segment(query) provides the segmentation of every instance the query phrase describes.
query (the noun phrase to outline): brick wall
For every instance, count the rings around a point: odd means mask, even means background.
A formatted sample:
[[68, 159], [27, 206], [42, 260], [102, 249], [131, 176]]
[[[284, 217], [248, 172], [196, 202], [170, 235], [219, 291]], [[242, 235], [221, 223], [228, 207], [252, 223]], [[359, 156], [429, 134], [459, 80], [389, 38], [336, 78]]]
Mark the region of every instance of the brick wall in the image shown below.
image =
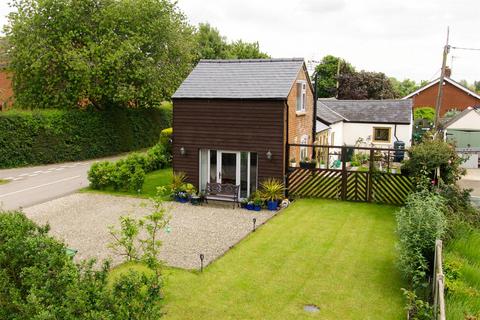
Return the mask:
[[[288, 110], [288, 143], [301, 143], [302, 135], [307, 135], [309, 144], [313, 143], [312, 136], [313, 109], [314, 101], [312, 88], [310, 86], [307, 79], [308, 75], [306, 70], [302, 69], [299, 73], [290, 93], [287, 100]], [[297, 81], [303, 81], [307, 81], [306, 100], [305, 112], [301, 113], [297, 113], [296, 109], [297, 103]], [[300, 147], [291, 147], [289, 159], [295, 158], [298, 164], [300, 160]], [[308, 157], [311, 157], [311, 150], [308, 150]]]
[[7, 107], [11, 105], [13, 101], [13, 92], [11, 82], [11, 73], [3, 70], [0, 70], [0, 111]]
[[[440, 111], [440, 115], [442, 116], [451, 109], [455, 109], [462, 111], [470, 106], [480, 106], [480, 100], [455, 86], [448, 82], [445, 82], [443, 89], [443, 94], [442, 103]], [[434, 108], [435, 107], [438, 91], [438, 83], [422, 91], [418, 94], [412, 97], [413, 101], [413, 108], [429, 106]]]

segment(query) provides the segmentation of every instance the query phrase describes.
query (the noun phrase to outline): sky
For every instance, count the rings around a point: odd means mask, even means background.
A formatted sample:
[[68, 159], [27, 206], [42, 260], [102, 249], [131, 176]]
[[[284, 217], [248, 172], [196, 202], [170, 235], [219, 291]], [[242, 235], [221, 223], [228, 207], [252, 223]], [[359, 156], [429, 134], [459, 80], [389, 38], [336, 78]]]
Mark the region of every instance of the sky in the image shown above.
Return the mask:
[[[192, 24], [208, 22], [230, 40], [259, 41], [261, 50], [276, 58], [303, 57], [307, 60], [318, 60], [328, 54], [342, 57], [351, 63], [359, 70], [378, 71], [400, 79], [431, 80], [439, 76], [442, 59], [442, 52], [446, 39], [447, 27], [450, 26], [450, 44], [457, 47], [480, 48], [480, 1], [474, 0], [287, 0], [178, 0], [178, 5]], [[451, 49], [447, 64], [452, 67], [452, 78], [456, 80], [466, 79], [469, 83], [480, 79], [480, 51]], [[5, 16], [10, 10], [6, 0], [0, 0], [0, 24], [7, 23]]]

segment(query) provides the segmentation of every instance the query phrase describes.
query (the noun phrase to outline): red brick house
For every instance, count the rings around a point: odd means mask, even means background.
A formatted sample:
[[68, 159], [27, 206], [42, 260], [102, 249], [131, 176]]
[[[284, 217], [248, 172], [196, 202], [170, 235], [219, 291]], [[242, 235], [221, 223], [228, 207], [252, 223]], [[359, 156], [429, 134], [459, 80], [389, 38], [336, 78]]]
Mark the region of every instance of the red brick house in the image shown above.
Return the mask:
[[204, 190], [207, 182], [226, 183], [240, 185], [240, 198], [246, 197], [256, 190], [259, 182], [271, 177], [284, 181], [289, 159], [309, 156], [309, 148], [296, 148], [287, 156], [287, 143], [312, 143], [313, 115], [313, 88], [303, 59], [254, 59], [250, 60], [201, 60], [173, 96], [173, 171], [186, 173], [189, 182], [193, 184], [200, 190]]
[[0, 111], [4, 110], [13, 103], [13, 92], [11, 78], [12, 74], [3, 67], [0, 64]]
[[[440, 112], [440, 116], [443, 117], [445, 113], [451, 110], [455, 110], [462, 111], [469, 107], [480, 106], [480, 95], [448, 77], [445, 77], [443, 87], [443, 94]], [[414, 92], [405, 97], [404, 99], [413, 99], [413, 108], [424, 107], [435, 107], [439, 86], [440, 79], [436, 79]]]

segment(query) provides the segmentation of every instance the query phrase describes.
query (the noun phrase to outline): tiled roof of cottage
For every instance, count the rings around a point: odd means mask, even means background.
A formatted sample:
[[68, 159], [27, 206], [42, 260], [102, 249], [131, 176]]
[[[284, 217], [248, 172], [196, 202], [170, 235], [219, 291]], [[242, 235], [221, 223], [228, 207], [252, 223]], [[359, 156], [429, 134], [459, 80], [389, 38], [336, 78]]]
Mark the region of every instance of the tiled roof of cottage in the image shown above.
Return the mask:
[[320, 120], [329, 124], [341, 121], [352, 122], [375, 123], [392, 123], [407, 124], [411, 123], [412, 115], [412, 99], [390, 100], [347, 100], [325, 99], [319, 99], [317, 102], [317, 118]]
[[256, 59], [234, 60], [201, 60], [194, 69], [177, 90], [173, 96], [174, 99], [185, 98], [208, 98], [213, 99], [217, 98], [232, 99], [286, 99], [300, 71], [304, 64], [304, 58], [294, 58], [292, 59]]

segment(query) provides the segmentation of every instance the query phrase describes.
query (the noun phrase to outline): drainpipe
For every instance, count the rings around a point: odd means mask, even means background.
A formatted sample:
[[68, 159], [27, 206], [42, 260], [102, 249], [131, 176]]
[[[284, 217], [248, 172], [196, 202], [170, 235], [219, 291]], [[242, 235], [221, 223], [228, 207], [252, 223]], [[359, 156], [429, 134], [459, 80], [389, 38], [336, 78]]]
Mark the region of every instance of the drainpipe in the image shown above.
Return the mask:
[[399, 142], [399, 140], [396, 134], [397, 130], [397, 124], [395, 124], [394, 129], [394, 136], [397, 142], [398, 140]]

